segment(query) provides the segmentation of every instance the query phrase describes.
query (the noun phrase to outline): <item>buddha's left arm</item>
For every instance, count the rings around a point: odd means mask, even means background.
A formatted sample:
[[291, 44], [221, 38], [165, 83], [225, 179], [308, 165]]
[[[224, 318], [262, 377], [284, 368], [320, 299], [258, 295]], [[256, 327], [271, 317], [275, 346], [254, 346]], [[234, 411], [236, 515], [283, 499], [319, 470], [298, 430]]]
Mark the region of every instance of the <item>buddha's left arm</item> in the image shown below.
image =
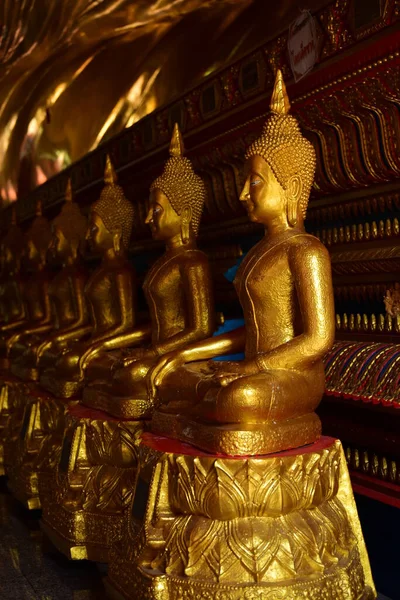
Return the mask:
[[[171, 337], [163, 342], [158, 343], [152, 346], [153, 351], [159, 356], [163, 355], [169, 352], [183, 348], [189, 344], [193, 343], [211, 336], [215, 328], [215, 313], [212, 278], [208, 262], [205, 258], [204, 260], [183, 265], [181, 268], [182, 284], [183, 282], [186, 304], [186, 326], [184, 330]], [[175, 299], [171, 297], [171, 305], [174, 303]]]
[[[29, 334], [34, 333], [41, 333], [46, 331], [46, 329], [40, 329], [42, 327], [51, 325], [48, 330], [54, 325], [54, 314], [49, 292], [49, 285], [47, 281], [44, 285], [43, 294], [43, 317], [38, 322], [37, 326], [29, 330]], [[28, 330], [25, 332], [28, 333]]]
[[302, 319], [303, 332], [270, 352], [259, 355], [256, 360], [259, 370], [280, 369], [306, 369], [322, 359], [331, 347], [334, 340], [335, 330], [334, 299], [332, 283], [330, 258], [327, 250], [318, 240], [307, 241], [304, 245], [293, 246], [289, 257], [291, 269], [296, 288], [297, 296]]
[[83, 327], [88, 324], [88, 313], [84, 291], [86, 282], [84, 277], [78, 276], [80, 277], [71, 277], [69, 280], [70, 293], [74, 301], [75, 314], [75, 318], [71, 324], [59, 330], [58, 334], [55, 335], [55, 339], [59, 341], [63, 341], [65, 335]]
[[[118, 273], [115, 277], [114, 283], [116, 288], [116, 294], [119, 300], [119, 318], [117, 323], [101, 334], [93, 337], [89, 342], [92, 349], [102, 349], [106, 341], [110, 339], [114, 339], [123, 334], [133, 329], [135, 324], [136, 314], [136, 285], [134, 273], [127, 270], [123, 272]], [[110, 299], [105, 297], [104, 302], [110, 304]]]

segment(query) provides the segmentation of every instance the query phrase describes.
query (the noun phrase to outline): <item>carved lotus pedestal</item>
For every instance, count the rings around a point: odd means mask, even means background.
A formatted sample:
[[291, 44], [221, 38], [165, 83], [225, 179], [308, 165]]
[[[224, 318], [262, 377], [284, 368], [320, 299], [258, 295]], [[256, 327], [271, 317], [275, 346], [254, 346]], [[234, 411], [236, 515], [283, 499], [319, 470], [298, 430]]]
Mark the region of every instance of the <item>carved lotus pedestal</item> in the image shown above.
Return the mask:
[[113, 598], [151, 600], [332, 600], [373, 599], [376, 595], [341, 443], [333, 438], [324, 437], [317, 443], [295, 450], [255, 458], [229, 458], [202, 453], [190, 446], [145, 433], [144, 442], [158, 453], [158, 460], [153, 472], [144, 526], [136, 538], [127, 530], [126, 537], [112, 549], [108, 580], [109, 592]]
[[27, 388], [26, 384], [18, 380], [13, 375], [6, 373], [2, 373], [0, 380], [1, 384], [0, 393], [0, 475], [9, 474], [10, 469], [14, 463], [14, 458], [13, 449], [15, 440], [17, 423], [21, 423], [25, 396]]
[[56, 548], [70, 559], [77, 560], [87, 559], [99, 562], [108, 562], [110, 545], [121, 537], [129, 517], [129, 509], [135, 492], [138, 474], [138, 449], [144, 425], [143, 421], [119, 421], [102, 412], [75, 405], [68, 410], [61, 452], [55, 458], [53, 470], [43, 469], [39, 481], [39, 485], [42, 507], [41, 527]]
[[41, 471], [45, 473], [53, 467], [50, 459], [60, 448], [64, 430], [65, 414], [68, 404], [61, 399], [55, 398], [50, 394], [42, 390], [35, 384], [31, 384], [21, 391], [22, 398], [19, 409], [14, 412], [10, 420], [11, 426], [11, 438], [8, 443], [8, 451], [10, 458], [7, 462], [8, 485], [15, 498], [17, 499], [28, 509], [41, 509], [41, 502], [38, 482]]
[[0, 476], [5, 474], [4, 455], [4, 449], [8, 433], [8, 424], [9, 422], [12, 404], [11, 395], [11, 382], [5, 373], [0, 374], [0, 448]]

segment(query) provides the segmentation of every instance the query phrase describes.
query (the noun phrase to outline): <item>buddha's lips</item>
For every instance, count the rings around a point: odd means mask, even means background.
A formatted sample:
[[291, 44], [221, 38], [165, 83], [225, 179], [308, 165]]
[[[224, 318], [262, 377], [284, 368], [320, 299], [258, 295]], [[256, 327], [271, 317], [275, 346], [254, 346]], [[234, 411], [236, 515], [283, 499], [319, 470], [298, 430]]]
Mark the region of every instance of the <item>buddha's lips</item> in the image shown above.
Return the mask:
[[247, 212], [250, 213], [254, 211], [255, 207], [254, 203], [252, 201], [248, 200], [245, 202], [246, 206]]

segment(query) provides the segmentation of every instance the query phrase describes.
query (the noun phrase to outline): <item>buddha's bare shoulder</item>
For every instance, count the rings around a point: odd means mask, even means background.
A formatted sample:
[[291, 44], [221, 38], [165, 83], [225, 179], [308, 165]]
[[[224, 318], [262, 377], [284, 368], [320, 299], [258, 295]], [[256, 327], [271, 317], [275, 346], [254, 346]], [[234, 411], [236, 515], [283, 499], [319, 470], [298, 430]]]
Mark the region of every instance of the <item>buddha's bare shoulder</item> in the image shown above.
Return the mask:
[[189, 249], [181, 254], [179, 256], [179, 262], [183, 268], [191, 268], [195, 267], [204, 268], [208, 268], [209, 264], [209, 260], [207, 256], [202, 250], [196, 249]]
[[330, 260], [329, 252], [319, 239], [312, 235], [304, 233], [290, 237], [288, 241], [291, 247], [291, 257], [301, 259], [299, 260], [308, 259], [314, 257], [320, 260]]

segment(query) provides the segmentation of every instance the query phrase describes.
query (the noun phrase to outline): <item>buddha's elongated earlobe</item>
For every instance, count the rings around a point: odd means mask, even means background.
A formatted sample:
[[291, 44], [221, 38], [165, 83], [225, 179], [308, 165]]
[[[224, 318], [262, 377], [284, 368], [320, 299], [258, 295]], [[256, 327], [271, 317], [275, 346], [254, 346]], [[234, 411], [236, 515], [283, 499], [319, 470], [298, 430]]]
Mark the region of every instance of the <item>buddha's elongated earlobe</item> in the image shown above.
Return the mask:
[[115, 232], [113, 235], [113, 245], [115, 253], [118, 255], [121, 253], [121, 243], [122, 233], [120, 232]]
[[190, 237], [190, 226], [192, 219], [192, 211], [191, 207], [185, 207], [183, 210], [181, 215], [182, 219], [181, 230], [182, 240], [184, 244], [188, 244]]
[[286, 192], [287, 200], [287, 216], [288, 222], [291, 227], [296, 227], [299, 215], [300, 205], [300, 200], [302, 193], [303, 186], [301, 178], [297, 175], [295, 175], [290, 178]]
[[295, 227], [297, 224], [297, 220], [298, 204], [297, 200], [290, 196], [288, 196], [287, 203], [287, 218], [288, 222], [291, 227]]

